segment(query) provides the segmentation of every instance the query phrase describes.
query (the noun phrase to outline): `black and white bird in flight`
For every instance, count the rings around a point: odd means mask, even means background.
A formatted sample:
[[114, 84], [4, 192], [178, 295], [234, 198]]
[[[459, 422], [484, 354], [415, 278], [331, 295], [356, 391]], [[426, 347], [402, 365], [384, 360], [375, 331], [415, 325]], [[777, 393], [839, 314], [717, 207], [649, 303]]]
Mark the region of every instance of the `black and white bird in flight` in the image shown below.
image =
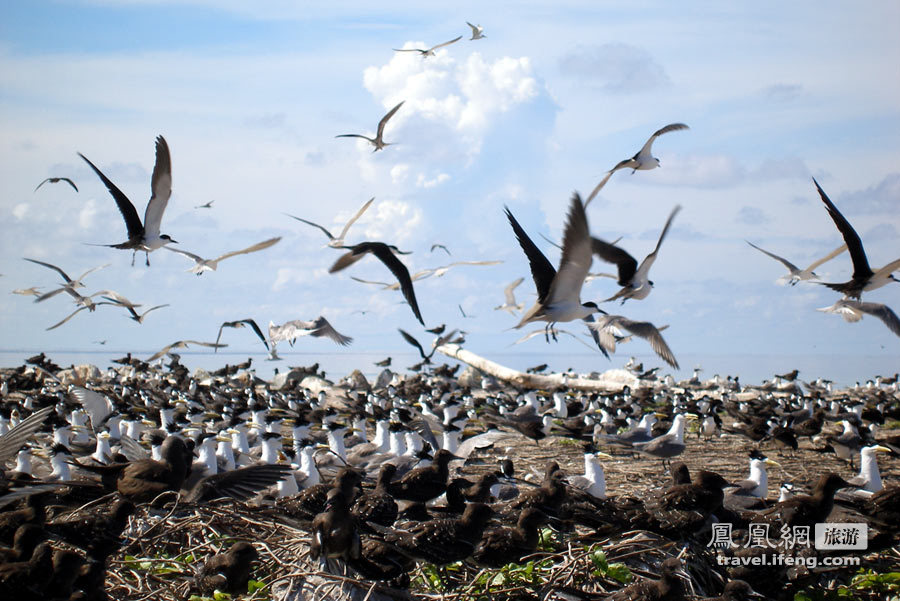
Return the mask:
[[660, 160], [652, 156], [652, 146], [657, 137], [669, 132], [689, 129], [688, 125], [681, 123], [673, 123], [663, 127], [655, 132], [653, 134], [639, 151], [632, 157], [621, 161], [612, 168], [592, 191], [585, 202], [585, 207], [587, 207], [615, 172], [620, 169], [632, 168], [632, 174], [638, 170], [650, 170], [660, 166]]
[[558, 272], [537, 247], [507, 208], [506, 215], [522, 249], [527, 256], [538, 296], [537, 303], [527, 311], [515, 328], [519, 329], [528, 323], [538, 321], [548, 322], [545, 331], [549, 333], [555, 323], [579, 319], [589, 320], [594, 313], [602, 312], [595, 302], [582, 303], [580, 299], [581, 288], [592, 262], [591, 240], [586, 215], [580, 197], [576, 192], [571, 201], [563, 236], [562, 253]]
[[158, 309], [164, 308], [170, 306], [169, 304], [163, 304], [154, 306], [139, 314], [135, 311], [135, 307], [137, 307], [140, 305], [124, 305], [130, 314], [129, 318], [139, 324], [143, 324], [144, 320], [149, 313]]
[[302, 218], [287, 214], [286, 215], [309, 225], [317, 228], [323, 232], [329, 239], [327, 246], [334, 248], [339, 248], [344, 245], [344, 241], [349, 229], [365, 212], [376, 198], [373, 197], [366, 202], [346, 223], [340, 233], [336, 238], [331, 232], [320, 225]]
[[373, 152], [380, 150], [393, 143], [384, 142], [383, 135], [385, 126], [388, 121], [406, 101], [402, 101], [394, 107], [379, 121], [375, 138], [370, 138], [360, 134], [345, 134], [337, 135], [336, 138], [347, 137], [352, 137], [364, 139], [374, 146]]
[[349, 251], [337, 260], [329, 269], [329, 273], [335, 273], [344, 269], [371, 253], [377, 257], [392, 273], [398, 280], [403, 295], [420, 324], [425, 325], [418, 306], [411, 278], [408, 270], [394, 253], [407, 254], [398, 250], [396, 246], [386, 244], [382, 242], [373, 242], [369, 241], [350, 246], [339, 247]]
[[179, 249], [168, 247], [165, 249], [191, 259], [196, 263], [189, 271], [199, 276], [205, 271], [216, 271], [218, 263], [228, 258], [244, 254], [254, 253], [268, 248], [279, 242], [282, 237], [276, 237], [261, 242], [243, 249], [226, 253], [214, 259], [205, 259], [195, 254]]
[[853, 264], [853, 274], [849, 281], [841, 283], [822, 283], [822, 284], [851, 298], [859, 300], [864, 291], [870, 291], [881, 287], [892, 281], [900, 281], [892, 275], [894, 271], [900, 270], [900, 259], [894, 261], [876, 271], [872, 270], [868, 262], [860, 237], [846, 219], [830, 200], [817, 181], [813, 177], [813, 181], [828, 212], [845, 241]]
[[44, 180], [35, 188], [35, 192], [42, 186], [46, 183], [54, 183], [65, 182], [69, 184], [77, 193], [78, 189], [74, 182], [68, 177], [49, 177]]
[[293, 320], [279, 326], [270, 321], [268, 329], [269, 339], [273, 344], [287, 340], [292, 346], [296, 338], [303, 336], [326, 337], [343, 347], [349, 345], [353, 339], [337, 332], [324, 316], [319, 316], [314, 321]]
[[871, 315], [881, 320], [895, 335], [900, 336], [900, 319], [890, 307], [880, 303], [862, 302], [844, 297], [831, 306], [817, 309], [819, 311], [838, 314], [842, 316], [846, 322], [857, 322], [861, 320], [864, 314]]
[[162, 135], [156, 138], [156, 160], [151, 179], [151, 197], [146, 208], [143, 223], [133, 204], [123, 192], [110, 180], [88, 159], [79, 152], [79, 155], [94, 171], [105, 185], [115, 201], [126, 225], [129, 240], [120, 244], [102, 245], [114, 248], [133, 250], [132, 266], [137, 251], [144, 251], [146, 255], [146, 265], [149, 265], [149, 253], [168, 244], [177, 242], [168, 235], [160, 233], [161, 221], [172, 191], [171, 159], [168, 146]]
[[454, 329], [446, 334], [439, 336], [432, 344], [432, 349], [430, 353], [426, 354], [421, 344], [411, 335], [402, 329], [398, 328], [398, 330], [406, 342], [415, 347], [418, 351], [422, 359], [421, 365], [430, 364], [433, 356], [437, 348], [442, 345], [449, 342], [454, 342], [457, 338], [458, 330]]
[[613, 296], [603, 301], [607, 302], [621, 298], [623, 303], [628, 299], [643, 299], [649, 295], [654, 284], [649, 278], [649, 271], [655, 261], [660, 247], [676, 214], [680, 211], [681, 207], [677, 205], [671, 212], [661, 233], [654, 251], [646, 256], [639, 266], [634, 258], [622, 248], [596, 238], [592, 239], [593, 252], [603, 260], [617, 265], [619, 278], [618, 283], [622, 288]]
[[217, 345], [219, 343], [223, 329], [227, 327], [230, 328], [242, 328], [249, 325], [263, 343], [268, 351], [270, 348], [265, 336], [254, 319], [248, 318], [246, 319], [223, 322], [220, 326], [216, 341]]
[[789, 283], [793, 286], [802, 281], [820, 278], [813, 270], [844, 252], [847, 248], [846, 244], [842, 245], [823, 257], [813, 262], [806, 268], [801, 270], [796, 265], [781, 257], [763, 249], [748, 241], [747, 242], [750, 246], [783, 264], [789, 271], [789, 273], [779, 278], [776, 282], [782, 285]]
[[410, 48], [398, 49], [392, 49], [397, 52], [418, 52], [424, 58], [431, 56], [435, 56], [435, 50], [449, 45], [459, 41], [463, 36], [459, 36], [451, 40], [437, 45], [427, 49]]
[[484, 35], [484, 28], [479, 25], [474, 25], [470, 22], [466, 22], [469, 27], [471, 28], [472, 32], [472, 36], [469, 40], [476, 40], [488, 37]]
[[656, 354], [674, 368], [679, 369], [677, 360], [660, 333], [659, 329], [650, 322], [635, 321], [619, 315], [602, 315], [593, 323], [589, 323], [588, 327], [598, 332], [601, 344], [609, 353], [614, 353], [616, 349], [616, 343], [626, 336], [625, 331], [647, 340]]

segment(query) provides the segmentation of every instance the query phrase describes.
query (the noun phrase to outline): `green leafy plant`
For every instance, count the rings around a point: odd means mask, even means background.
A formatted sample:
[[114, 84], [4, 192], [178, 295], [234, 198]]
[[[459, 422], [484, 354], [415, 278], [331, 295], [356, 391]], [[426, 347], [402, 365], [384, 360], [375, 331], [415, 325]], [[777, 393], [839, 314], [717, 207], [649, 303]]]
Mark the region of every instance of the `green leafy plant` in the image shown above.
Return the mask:
[[617, 581], [623, 584], [629, 583], [633, 577], [628, 567], [623, 563], [617, 562], [609, 563], [606, 555], [603, 550], [599, 548], [591, 551], [590, 558], [594, 567], [593, 574], [599, 577], [606, 577]]

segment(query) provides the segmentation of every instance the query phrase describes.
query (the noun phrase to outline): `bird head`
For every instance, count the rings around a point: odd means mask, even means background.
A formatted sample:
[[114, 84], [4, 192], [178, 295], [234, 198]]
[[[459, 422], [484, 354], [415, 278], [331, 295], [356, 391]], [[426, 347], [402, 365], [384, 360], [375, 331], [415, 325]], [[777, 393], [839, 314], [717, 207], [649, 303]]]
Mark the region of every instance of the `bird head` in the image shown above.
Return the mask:
[[160, 239], [166, 240], [168, 244], [169, 243], [178, 243], [177, 241], [173, 239], [167, 234], [162, 234], [161, 236], [160, 234]]

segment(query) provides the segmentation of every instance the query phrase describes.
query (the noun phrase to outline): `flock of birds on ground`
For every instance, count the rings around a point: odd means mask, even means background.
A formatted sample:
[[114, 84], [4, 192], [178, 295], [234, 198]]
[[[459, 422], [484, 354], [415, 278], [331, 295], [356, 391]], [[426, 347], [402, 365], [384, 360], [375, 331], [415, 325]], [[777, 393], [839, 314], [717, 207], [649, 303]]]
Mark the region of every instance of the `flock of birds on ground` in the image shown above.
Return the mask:
[[[839, 392], [820, 380], [801, 386], [795, 370], [756, 387], [742, 387], [735, 378], [674, 382], [632, 364], [641, 387], [606, 393], [517, 391], [496, 386], [463, 387], [447, 365], [408, 378], [384, 370], [375, 385], [353, 377], [335, 386], [315, 376], [316, 367], [296, 371], [279, 389], [246, 373], [192, 374], [174, 358], [165, 368], [126, 356], [105, 374], [61, 369], [45, 356], [35, 356], [20, 368], [3, 370], [0, 385], [0, 463], [16, 460], [0, 481], [0, 597], [11, 599], [105, 599], [105, 571], [136, 511], [152, 522], [154, 507], [177, 512], [173, 499], [186, 508], [224, 497], [259, 507], [263, 515], [309, 532], [309, 556], [325, 569], [406, 588], [417, 561], [441, 566], [460, 561], [495, 569], [534, 554], [544, 527], [582, 542], [610, 540], [636, 530], [654, 532], [684, 546], [683, 562], [710, 540], [712, 523], [731, 523], [736, 543], [743, 544], [750, 523], [769, 523], [771, 531], [825, 522], [838, 502], [843, 520], [868, 523], [868, 553], [895, 546], [900, 532], [900, 487], [883, 485], [876, 456], [898, 454], [900, 437], [876, 431], [877, 425], [900, 418], [900, 386], [895, 375]], [[808, 494], [785, 483], [776, 502], [770, 496], [766, 466], [779, 464], [764, 453], [795, 453], [833, 452], [860, 465], [856, 478], [823, 472]], [[742, 437], [754, 442], [747, 479], [733, 483], [708, 469], [691, 473], [679, 459], [687, 447], [717, 436]], [[198, 592], [245, 592], [257, 553], [252, 540], [238, 542], [200, 567], [190, 586]], [[619, 461], [637, 453], [670, 468], [671, 484], [642, 497], [607, 490], [603, 462], [614, 462]], [[723, 568], [718, 586], [723, 599], [743, 599], [754, 593], [778, 599], [787, 589], [789, 566]], [[548, 463], [537, 480], [523, 478], [522, 445], [548, 445], [560, 437], [584, 444], [584, 474], [566, 473], [555, 460]], [[683, 599], [685, 567], [676, 559], [662, 565], [661, 578], [639, 580], [610, 595], [610, 599]], [[777, 552], [772, 549], [740, 546], [720, 551], [730, 557], [754, 557]], [[560, 599], [596, 599], [602, 595], [559, 590]], [[685, 423], [698, 422], [697, 442], [689, 441]], [[839, 422], [842, 432], [833, 432], [828, 422]]]
[[[316, 393], [295, 385], [278, 390], [264, 382], [235, 378], [234, 369], [197, 381], [171, 351], [194, 343], [218, 349], [224, 328], [250, 327], [276, 360], [276, 344], [306, 335], [325, 336], [344, 346], [352, 341], [321, 317], [269, 326], [267, 336], [252, 318], [222, 322], [215, 342], [178, 340], [144, 361], [129, 357], [109, 373], [74, 384], [62, 382], [60, 369], [41, 355], [22, 368], [5, 370], [0, 388], [0, 463], [16, 462], [3, 472], [0, 523], [0, 597], [11, 599], [104, 599], [107, 564], [139, 509], [170, 503], [176, 495], [188, 506], [223, 497], [263, 506], [269, 517], [300, 525], [309, 532], [309, 555], [327, 568], [405, 587], [417, 561], [443, 566], [460, 560], [495, 569], [535, 553], [542, 528], [602, 540], [636, 530], [655, 532], [690, 547], [708, 540], [712, 523], [730, 523], [739, 541], [756, 522], [792, 527], [825, 522], [838, 499], [856, 520], [869, 524], [869, 552], [895, 546], [900, 522], [900, 488], [882, 486], [876, 454], [896, 454], [898, 441], [875, 437], [876, 425], [900, 418], [897, 376], [837, 394], [821, 382], [799, 387], [793, 371], [756, 390], [743, 390], [735, 379], [678, 383], [635, 368], [643, 387], [606, 394], [460, 387], [447, 365], [407, 379], [386, 371], [375, 386], [323, 387]], [[533, 335], [558, 338], [557, 323], [584, 320], [598, 349], [607, 355], [632, 334], [646, 339], [664, 361], [677, 369], [678, 362], [655, 325], [609, 314], [580, 296], [595, 255], [616, 267], [619, 290], [605, 301], [643, 300], [653, 290], [649, 272], [680, 207], [672, 208], [652, 252], [640, 262], [620, 246], [591, 236], [585, 209], [617, 170], [650, 170], [660, 165], [650, 152], [657, 136], [689, 128], [677, 122], [657, 130], [636, 155], [613, 166], [584, 202], [577, 193], [570, 201], [556, 269], [507, 208], [506, 217], [529, 263], [538, 299], [514, 327], [546, 321]], [[759, 449], [751, 455], [748, 479], [734, 483], [707, 469], [692, 474], [677, 460], [687, 446], [685, 423], [696, 420], [702, 437], [726, 433], [793, 452], [825, 447], [861, 466], [855, 479], [825, 472], [807, 494], [783, 486], [778, 502], [769, 499], [766, 465], [776, 463]], [[210, 259], [169, 246], [177, 242], [159, 229], [172, 189], [171, 156], [165, 138], [158, 136], [149, 202], [142, 220], [128, 197], [86, 157], [80, 155], [110, 191], [126, 224], [128, 240], [110, 247], [149, 254], [161, 247], [193, 260], [192, 272], [216, 271], [221, 260], [262, 251], [279, 242], [278, 237]], [[828, 309], [852, 321], [873, 314], [900, 337], [900, 319], [885, 305], [861, 301], [861, 294], [893, 282], [900, 260], [873, 271], [855, 231], [815, 181], [816, 189], [846, 244], [804, 270], [750, 243], [791, 270], [785, 283], [816, 279], [813, 269], [848, 249], [854, 269], [849, 282], [824, 284], [844, 296]], [[335, 274], [372, 254], [393, 274], [396, 283], [362, 282], [399, 290], [424, 328], [413, 281], [442, 274], [452, 266], [491, 264], [495, 261], [461, 261], [411, 275], [400, 257], [407, 253], [384, 241], [345, 242], [350, 227], [373, 203], [371, 198], [336, 235], [307, 219], [291, 216], [325, 233], [330, 248], [344, 251], [328, 271]], [[583, 441], [585, 474], [569, 474], [550, 461], [535, 484], [520, 477], [523, 467], [509, 458], [474, 478], [466, 469], [492, 448], [557, 437]], [[601, 449], [654, 457], [671, 469], [672, 484], [646, 498], [607, 494]], [[258, 550], [245, 540], [207, 561], [193, 581], [197, 591], [245, 592]], [[74, 279], [49, 262], [25, 259], [59, 273], [64, 285], [44, 294], [34, 288], [15, 290], [40, 302], [63, 293], [75, 299], [78, 309], [48, 329], [58, 328], [79, 313], [105, 304], [123, 308], [140, 324], [162, 304], [146, 310], [112, 290], [81, 294], [88, 271]], [[785, 592], [787, 565], [722, 569], [718, 598], [778, 597]], [[686, 557], [664, 561], [659, 579], [641, 579], [608, 596], [612, 599], [683, 599]], [[438, 345], [463, 340], [459, 331], [443, 332], [428, 355], [410, 333], [400, 332], [428, 365]], [[385, 128], [401, 101], [380, 120], [375, 137], [341, 134], [367, 140], [376, 151], [386, 149]], [[523, 277], [507, 286], [502, 311], [523, 312], [513, 293]], [[398, 49], [428, 57], [462, 37], [425, 49]], [[595, 599], [599, 594], [557, 590], [560, 599]], [[750, 547], [722, 551], [752, 557], [775, 551]], [[828, 434], [825, 421], [840, 421], [841, 434]], [[67, 183], [78, 192], [72, 179], [54, 176], [41, 183]], [[484, 38], [483, 28], [470, 24], [473, 40]], [[149, 363], [169, 356], [169, 365]]]

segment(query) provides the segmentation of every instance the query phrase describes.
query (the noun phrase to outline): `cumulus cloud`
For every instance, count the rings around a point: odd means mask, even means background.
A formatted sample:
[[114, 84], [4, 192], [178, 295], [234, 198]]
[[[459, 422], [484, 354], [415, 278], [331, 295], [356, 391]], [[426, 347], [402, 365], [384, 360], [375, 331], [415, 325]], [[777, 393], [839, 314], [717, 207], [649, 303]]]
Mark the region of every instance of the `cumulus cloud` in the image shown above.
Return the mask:
[[594, 46], [578, 46], [560, 59], [558, 64], [561, 73], [582, 80], [590, 85], [594, 85], [609, 93], [634, 93], [643, 92], [669, 85], [670, 80], [663, 67], [655, 61], [648, 52], [640, 48], [622, 43], [612, 43]]
[[450, 176], [445, 173], [440, 173], [436, 176], [429, 179], [425, 174], [421, 173], [417, 176], [416, 186], [427, 189], [435, 187], [449, 180]]
[[83, 230], [89, 229], [92, 227], [97, 211], [96, 202], [92, 197], [79, 212], [79, 224]]
[[[401, 100], [405, 101], [403, 108], [391, 120], [396, 131], [411, 119], [421, 119], [446, 128], [465, 136], [469, 153], [477, 153], [482, 138], [493, 118], [519, 104], [527, 102], [539, 94], [539, 86], [533, 74], [530, 60], [526, 57], [515, 58], [503, 57], [489, 63], [477, 51], [459, 61], [446, 50], [438, 50], [436, 56], [424, 59], [404, 53], [396, 53], [386, 65], [367, 67], [364, 72], [364, 86], [388, 109]], [[407, 42], [406, 47], [417, 47], [420, 43]]]
[[391, 180], [395, 184], [399, 184], [406, 181], [408, 177], [410, 169], [410, 165], [405, 163], [400, 163], [393, 166], [390, 171]]
[[[891, 173], [875, 185], [864, 189], [848, 193], [841, 196], [841, 201], [853, 206], [854, 211], [869, 213], [887, 213], [896, 214], [897, 207], [900, 206], [900, 173]], [[828, 195], [834, 200], [833, 195]]]
[[798, 84], [774, 84], [763, 89], [762, 94], [766, 99], [779, 103], [789, 102], [799, 97], [803, 92], [803, 86]]
[[360, 222], [365, 228], [365, 238], [371, 240], [390, 239], [391, 243], [395, 244], [404, 242], [410, 238], [414, 231], [423, 223], [423, 214], [421, 210], [403, 201], [386, 200], [379, 203], [365, 214]]
[[18, 220], [22, 220], [28, 212], [29, 208], [28, 203], [19, 203], [13, 207], [12, 212], [14, 217]]

